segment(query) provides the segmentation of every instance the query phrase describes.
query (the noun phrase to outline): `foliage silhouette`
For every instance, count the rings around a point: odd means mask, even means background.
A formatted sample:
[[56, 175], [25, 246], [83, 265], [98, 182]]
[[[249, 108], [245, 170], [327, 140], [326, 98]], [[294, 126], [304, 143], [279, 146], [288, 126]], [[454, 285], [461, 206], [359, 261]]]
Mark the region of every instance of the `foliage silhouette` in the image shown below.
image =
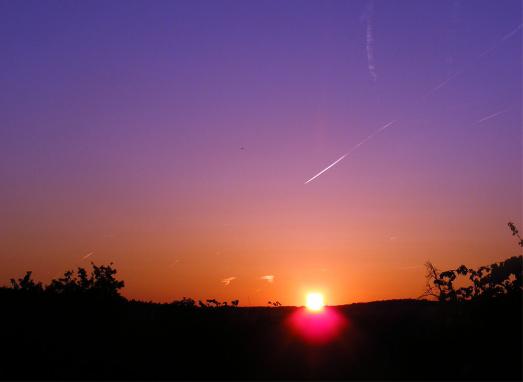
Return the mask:
[[519, 232], [514, 223], [510, 222], [509, 221], [508, 225], [511, 231], [512, 231], [512, 235], [517, 237], [519, 246], [523, 247], [523, 239], [519, 234]]
[[101, 299], [119, 299], [123, 298], [120, 294], [120, 290], [125, 286], [124, 281], [117, 280], [114, 276], [118, 271], [112, 267], [112, 263], [107, 266], [102, 265], [98, 266], [91, 262], [92, 269], [89, 274], [84, 268], [78, 268], [76, 273], [73, 271], [65, 271], [63, 278], [53, 279], [45, 289], [46, 292], [54, 295], [67, 296], [77, 296], [81, 295]]
[[32, 271], [27, 271], [25, 276], [17, 281], [15, 279], [11, 279], [10, 282], [13, 290], [20, 291], [26, 293], [34, 294], [38, 294], [43, 293], [44, 289], [41, 282], [35, 283], [32, 279]]
[[17, 281], [11, 278], [11, 290], [33, 295], [59, 296], [61, 297], [76, 298], [85, 297], [97, 299], [124, 299], [120, 294], [120, 290], [125, 286], [124, 281], [117, 280], [115, 277], [117, 270], [112, 267], [112, 263], [107, 266], [102, 265], [98, 266], [91, 262], [92, 269], [89, 274], [84, 268], [78, 268], [76, 272], [70, 270], [65, 272], [62, 278], [53, 279], [46, 287], [40, 282], [35, 283], [31, 278], [32, 272], [28, 271], [25, 276]]
[[[454, 302], [475, 299], [495, 298], [506, 295], [512, 296], [521, 297], [522, 291], [523, 256], [514, 256], [503, 261], [486, 266], [480, 266], [477, 270], [462, 265], [457, 268], [441, 272], [430, 262], [426, 262], [426, 289], [424, 293], [421, 297], [434, 297], [438, 300], [444, 302]], [[467, 276], [472, 285], [455, 289], [454, 284], [460, 276], [466, 277]], [[518, 244], [523, 247], [523, 243], [516, 227], [513, 223], [509, 222], [508, 225], [511, 230], [513, 235], [518, 237]]]

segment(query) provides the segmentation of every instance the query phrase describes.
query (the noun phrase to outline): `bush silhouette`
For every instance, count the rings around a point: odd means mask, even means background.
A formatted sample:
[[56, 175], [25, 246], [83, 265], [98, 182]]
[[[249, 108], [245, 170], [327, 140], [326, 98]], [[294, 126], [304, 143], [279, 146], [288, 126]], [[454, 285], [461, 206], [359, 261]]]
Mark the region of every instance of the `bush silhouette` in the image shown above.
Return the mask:
[[215, 299], [208, 299], [204, 302], [200, 300], [198, 302], [198, 307], [203, 308], [219, 308], [234, 307], [238, 307], [239, 303], [238, 299], [230, 301], [230, 305], [226, 302], [228, 301], [221, 302]]

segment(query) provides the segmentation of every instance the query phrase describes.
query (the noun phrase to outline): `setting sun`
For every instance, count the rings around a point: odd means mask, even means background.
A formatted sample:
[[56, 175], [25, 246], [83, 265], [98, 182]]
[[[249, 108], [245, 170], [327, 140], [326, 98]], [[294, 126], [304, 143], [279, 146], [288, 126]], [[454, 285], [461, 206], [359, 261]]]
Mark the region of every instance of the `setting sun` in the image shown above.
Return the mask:
[[317, 312], [322, 310], [324, 306], [324, 302], [323, 295], [320, 293], [310, 293], [307, 295], [306, 302], [306, 307], [311, 311]]

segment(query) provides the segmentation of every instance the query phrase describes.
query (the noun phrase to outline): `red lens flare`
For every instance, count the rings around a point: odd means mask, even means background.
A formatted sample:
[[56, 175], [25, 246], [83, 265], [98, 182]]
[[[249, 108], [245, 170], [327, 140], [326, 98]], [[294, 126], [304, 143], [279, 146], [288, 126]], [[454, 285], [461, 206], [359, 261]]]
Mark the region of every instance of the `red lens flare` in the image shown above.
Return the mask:
[[288, 322], [291, 329], [295, 334], [308, 343], [317, 344], [325, 344], [334, 340], [347, 326], [347, 321], [340, 313], [333, 308], [326, 307], [320, 312], [311, 312], [306, 309], [298, 309], [289, 317]]

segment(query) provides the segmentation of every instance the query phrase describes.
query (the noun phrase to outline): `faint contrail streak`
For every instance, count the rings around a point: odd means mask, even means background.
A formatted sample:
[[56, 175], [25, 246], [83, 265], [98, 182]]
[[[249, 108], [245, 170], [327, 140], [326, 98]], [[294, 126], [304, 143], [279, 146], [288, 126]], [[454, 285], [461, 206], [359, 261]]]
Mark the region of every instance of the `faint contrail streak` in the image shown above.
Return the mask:
[[457, 71], [451, 75], [446, 79], [437, 85], [431, 90], [427, 93], [426, 93], [424, 97], [427, 97], [432, 94], [436, 92], [443, 87], [454, 78], [463, 72], [462, 71], [462, 70], [458, 71]]
[[507, 109], [509, 108], [505, 109], [487, 116], [482, 118], [475, 123], [478, 124], [488, 120], [502, 114], [506, 113], [509, 109]]
[[481, 58], [487, 55], [491, 52], [495, 50], [497, 47], [497, 45], [493, 46], [489, 48], [482, 52], [479, 56], [479, 58]]
[[318, 173], [304, 183], [305, 184], [307, 184], [318, 177], [338, 163], [346, 157], [351, 154], [357, 149], [369, 140], [393, 124], [396, 121], [391, 121], [378, 129], [353, 147], [346, 153]]
[[508, 39], [517, 33], [518, 30], [522, 28], [523, 24], [523, 23], [519, 25], [513, 30], [507, 34], [502, 38], [502, 41], [504, 41]]
[[500, 44], [501, 43], [509, 39], [515, 35], [518, 31], [518, 30], [522, 28], [523, 24], [520, 24], [510, 32], [508, 33], [503, 37], [502, 37], [500, 41], [480, 54], [479, 56], [480, 58], [485, 56], [496, 49]]

